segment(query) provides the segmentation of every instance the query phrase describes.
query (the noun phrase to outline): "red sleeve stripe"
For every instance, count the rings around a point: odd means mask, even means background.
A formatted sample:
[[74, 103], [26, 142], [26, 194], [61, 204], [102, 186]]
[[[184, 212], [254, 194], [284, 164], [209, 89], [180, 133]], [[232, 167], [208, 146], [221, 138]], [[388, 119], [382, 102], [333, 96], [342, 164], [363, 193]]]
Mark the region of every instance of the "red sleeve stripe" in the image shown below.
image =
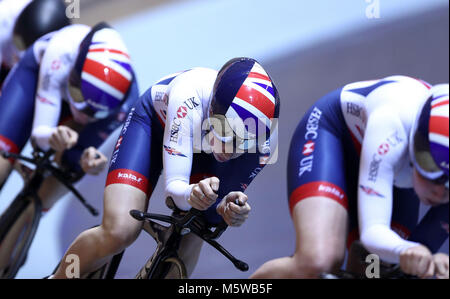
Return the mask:
[[329, 198], [336, 201], [340, 204], [346, 209], [348, 209], [348, 200], [347, 196], [343, 190], [338, 186], [328, 182], [322, 181], [317, 181], [309, 183], [300, 186], [291, 193], [289, 200], [289, 206], [291, 215], [296, 204], [302, 200], [311, 197], [321, 196]]
[[126, 169], [117, 169], [112, 171], [108, 174], [106, 182], [106, 186], [113, 184], [123, 184], [132, 186], [139, 189], [143, 192], [148, 196], [152, 193], [152, 188], [149, 183], [147, 178], [138, 172]]
[[[2, 150], [11, 153], [17, 154], [19, 153], [19, 149], [17, 145], [11, 140], [1, 135], [0, 136], [0, 150]], [[13, 164], [15, 160], [15, 159], [10, 158], [9, 160], [11, 164]]]

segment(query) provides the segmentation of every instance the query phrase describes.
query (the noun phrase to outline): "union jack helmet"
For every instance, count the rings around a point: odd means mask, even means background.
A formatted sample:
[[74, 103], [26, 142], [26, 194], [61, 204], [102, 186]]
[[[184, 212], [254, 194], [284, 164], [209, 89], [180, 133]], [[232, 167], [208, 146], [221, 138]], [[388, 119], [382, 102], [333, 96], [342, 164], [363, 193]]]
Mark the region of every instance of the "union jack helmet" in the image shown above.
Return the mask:
[[412, 128], [410, 138], [410, 153], [414, 166], [421, 175], [428, 179], [433, 181], [438, 184], [445, 184], [448, 189], [449, 175], [449, 84], [434, 85], [430, 90], [429, 97], [422, 106], [417, 115], [416, 120]]
[[249, 58], [242, 57], [232, 59], [225, 64], [219, 72], [215, 82], [209, 106], [209, 115], [210, 129], [218, 139], [225, 143], [232, 141], [235, 143], [235, 147], [245, 151], [263, 143], [268, 139], [276, 124], [273, 120], [279, 116], [280, 101], [278, 92], [273, 81], [268, 74], [256, 60]]
[[80, 45], [79, 53], [74, 67], [71, 72], [69, 79], [69, 97], [71, 102], [75, 108], [91, 117], [98, 119], [106, 118], [118, 110], [125, 100], [128, 95], [134, 76], [130, 58], [128, 51], [119, 33], [112, 28], [107, 23], [102, 22], [94, 27], [91, 31], [84, 39]]

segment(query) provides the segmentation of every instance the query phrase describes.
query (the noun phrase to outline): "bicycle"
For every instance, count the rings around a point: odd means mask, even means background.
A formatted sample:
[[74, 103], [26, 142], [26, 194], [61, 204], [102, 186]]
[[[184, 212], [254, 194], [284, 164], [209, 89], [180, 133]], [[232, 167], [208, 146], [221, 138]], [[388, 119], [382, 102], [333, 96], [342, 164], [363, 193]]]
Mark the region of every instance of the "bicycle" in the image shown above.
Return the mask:
[[[32, 154], [32, 158], [26, 157], [19, 154], [15, 154], [4, 151], [0, 151], [0, 155], [7, 159], [15, 159], [14, 168], [21, 176], [25, 183], [23, 188], [10, 205], [4, 212], [0, 218], [0, 260], [8, 262], [0, 271], [0, 278], [11, 279], [15, 277], [20, 268], [24, 263], [40, 222], [42, 211], [42, 201], [38, 194], [38, 192], [44, 180], [48, 174], [52, 175], [70, 191], [75, 195], [75, 196], [88, 210], [94, 216], [99, 216], [98, 211], [86, 201], [80, 193], [73, 187], [73, 183], [80, 177], [75, 174], [65, 172], [60, 168], [55, 166], [51, 160], [54, 151], [52, 150], [45, 152], [34, 148]], [[32, 219], [21, 226], [21, 220], [28, 210], [32, 215]], [[36, 166], [33, 170], [22, 162], [27, 162]]]
[[[249, 268], [247, 263], [237, 259], [216, 241], [226, 229], [227, 225], [224, 221], [217, 225], [212, 225], [208, 224], [201, 211], [193, 208], [186, 212], [178, 209], [169, 196], [166, 201], [167, 206], [173, 211], [171, 216], [143, 212], [136, 210], [131, 210], [130, 215], [135, 219], [139, 221], [144, 221], [143, 230], [153, 237], [157, 243], [157, 248], [153, 254], [139, 271], [134, 279], [161, 279], [166, 278], [170, 270], [174, 269], [176, 278], [184, 279], [188, 278], [187, 271], [183, 261], [179, 257], [177, 252], [179, 248], [182, 238], [188, 234], [193, 233], [212, 246], [233, 263], [235, 267], [241, 271], [248, 271]], [[102, 276], [102, 278], [110, 279], [114, 278], [124, 251], [112, 258], [111, 263], [106, 265], [88, 276], [89, 278]], [[160, 221], [171, 224], [169, 226], [165, 226], [152, 220]], [[104, 267], [110, 267], [106, 271]]]

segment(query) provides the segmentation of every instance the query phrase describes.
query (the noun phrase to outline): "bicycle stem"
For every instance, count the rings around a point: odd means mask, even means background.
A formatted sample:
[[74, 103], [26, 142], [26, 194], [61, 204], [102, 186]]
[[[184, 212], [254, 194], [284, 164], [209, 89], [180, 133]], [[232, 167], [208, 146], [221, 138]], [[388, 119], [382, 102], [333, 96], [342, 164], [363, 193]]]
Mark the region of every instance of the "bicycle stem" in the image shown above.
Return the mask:
[[88, 211], [94, 216], [98, 216], [99, 214], [98, 210], [88, 203], [80, 193], [69, 183], [63, 178], [63, 176], [62, 172], [58, 169], [51, 165], [48, 165], [48, 169], [52, 172], [53, 176], [61, 183], [70, 191], [75, 195], [75, 196]]

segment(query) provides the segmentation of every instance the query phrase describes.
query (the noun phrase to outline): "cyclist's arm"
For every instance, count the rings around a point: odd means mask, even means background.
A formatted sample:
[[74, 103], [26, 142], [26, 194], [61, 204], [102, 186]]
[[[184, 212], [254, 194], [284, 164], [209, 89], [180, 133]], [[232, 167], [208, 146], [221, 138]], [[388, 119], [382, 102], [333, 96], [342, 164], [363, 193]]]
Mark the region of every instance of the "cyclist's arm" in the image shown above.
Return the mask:
[[63, 94], [63, 88], [67, 83], [68, 74], [70, 71], [70, 64], [65, 55], [67, 55], [66, 47], [50, 42], [40, 64], [39, 76], [36, 95], [34, 116], [32, 134], [32, 138], [41, 149], [46, 150], [50, 149], [49, 141], [50, 137], [58, 123], [61, 109]]
[[[361, 240], [366, 249], [388, 262], [398, 263], [401, 252], [418, 244], [403, 239], [390, 228], [393, 203], [393, 193], [394, 169], [396, 164], [407, 151], [408, 138], [397, 115], [389, 109], [381, 108], [373, 112], [369, 116], [362, 147], [359, 176], [358, 193], [358, 216]], [[397, 140], [392, 144], [387, 140], [394, 134], [402, 140]]]
[[69, 171], [81, 174], [83, 173], [80, 163], [80, 159], [85, 149], [92, 146], [98, 149], [108, 136], [114, 132], [119, 127], [123, 124], [124, 119], [121, 118], [122, 115], [127, 115], [132, 106], [134, 105], [139, 97], [139, 93], [137, 81], [133, 80], [130, 91], [118, 114], [112, 116], [86, 125], [80, 133], [77, 144], [71, 149], [64, 151], [61, 162], [67, 171]]
[[[193, 185], [189, 185], [193, 154], [193, 142], [194, 130], [200, 130], [195, 132], [195, 134], [201, 134], [201, 123], [202, 120], [200, 100], [194, 90], [188, 86], [183, 86], [183, 82], [179, 82], [170, 92], [163, 142], [163, 166], [165, 174], [165, 188], [166, 196], [172, 197], [179, 209], [187, 210], [191, 208], [187, 201], [191, 192]], [[200, 105], [193, 109], [189, 109], [184, 102], [190, 99]], [[179, 107], [184, 107], [188, 109], [181, 108]]]

